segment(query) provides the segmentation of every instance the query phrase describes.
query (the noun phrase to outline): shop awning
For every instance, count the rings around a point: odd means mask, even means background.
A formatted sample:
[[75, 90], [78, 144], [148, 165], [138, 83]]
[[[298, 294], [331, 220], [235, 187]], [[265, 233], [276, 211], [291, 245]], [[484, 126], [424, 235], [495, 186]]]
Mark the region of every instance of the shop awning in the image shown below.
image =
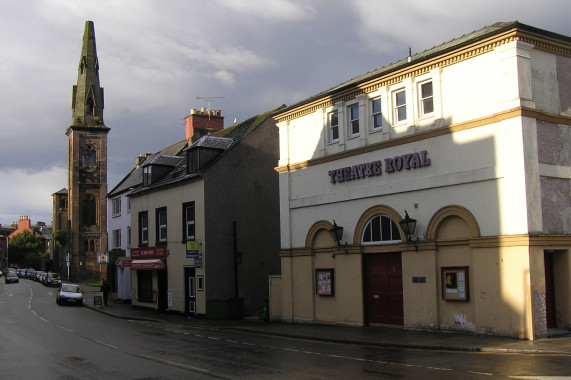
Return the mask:
[[144, 260], [132, 260], [131, 263], [130, 268], [133, 270], [164, 270], [165, 266], [164, 262], [160, 259], [146, 259]]

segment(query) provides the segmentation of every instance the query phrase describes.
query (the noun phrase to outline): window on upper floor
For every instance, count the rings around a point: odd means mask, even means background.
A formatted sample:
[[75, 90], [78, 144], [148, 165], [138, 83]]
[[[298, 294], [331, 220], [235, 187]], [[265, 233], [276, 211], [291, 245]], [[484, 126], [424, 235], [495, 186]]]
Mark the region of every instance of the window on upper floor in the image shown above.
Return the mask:
[[399, 229], [397, 225], [389, 216], [381, 214], [373, 217], [369, 220], [365, 226], [362, 237], [362, 244], [384, 244], [402, 241]]
[[151, 183], [151, 177], [152, 169], [152, 165], [148, 165], [144, 167], [143, 168], [143, 186], [149, 186]]
[[148, 212], [146, 211], [141, 211], [143, 212], [139, 212], [138, 218], [139, 226], [139, 245], [147, 245], [148, 243]]
[[360, 105], [357, 104], [349, 106], [349, 115], [348, 113], [349, 121], [349, 131], [348, 136], [350, 137], [359, 135], [359, 106]]
[[127, 232], [128, 246], [131, 246], [131, 228], [129, 225], [127, 228]]
[[195, 229], [195, 202], [189, 202], [183, 204], [183, 222], [184, 240], [196, 240]]
[[156, 208], [156, 240], [157, 244], [162, 243], [167, 243], [167, 207]]
[[83, 150], [82, 155], [82, 166], [87, 167], [89, 167], [96, 166], [96, 151], [94, 146], [90, 145], [89, 145]]
[[339, 128], [338, 115], [338, 111], [336, 110], [328, 114], [329, 134], [329, 141], [331, 142], [335, 142], [339, 140]]
[[112, 199], [112, 216], [120, 216], [121, 212], [121, 198], [116, 198]]
[[377, 131], [382, 130], [382, 118], [381, 97], [371, 99], [371, 131]]
[[420, 112], [421, 116], [425, 116], [434, 112], [433, 95], [433, 88], [432, 81], [428, 81], [430, 82], [425, 82], [420, 84]]
[[394, 113], [394, 117], [395, 123], [399, 123], [407, 120], [406, 94], [406, 92], [404, 89], [397, 91], [396, 90], [393, 94]]
[[81, 211], [81, 225], [87, 226], [97, 225], [97, 202], [96, 198], [92, 194], [88, 194], [82, 201]]
[[119, 229], [112, 231], [112, 247], [115, 248], [120, 248], [121, 246], [121, 230]]

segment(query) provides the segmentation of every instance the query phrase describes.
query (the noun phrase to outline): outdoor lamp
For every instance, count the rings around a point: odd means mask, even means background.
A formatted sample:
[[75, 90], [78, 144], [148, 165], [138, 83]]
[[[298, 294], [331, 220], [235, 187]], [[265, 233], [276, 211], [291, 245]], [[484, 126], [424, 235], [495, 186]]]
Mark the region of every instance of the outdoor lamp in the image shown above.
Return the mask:
[[344, 229], [343, 227], [337, 225], [335, 221], [334, 219], [334, 223], [332, 228], [328, 230], [334, 240], [337, 241], [338, 245], [339, 246], [340, 246], [340, 242], [342, 238]]
[[413, 244], [415, 247], [417, 251], [418, 249], [416, 243], [413, 239], [417, 221], [414, 219], [409, 217], [409, 213], [405, 210], [405, 218], [398, 222], [406, 236], [407, 240], [407, 244]]

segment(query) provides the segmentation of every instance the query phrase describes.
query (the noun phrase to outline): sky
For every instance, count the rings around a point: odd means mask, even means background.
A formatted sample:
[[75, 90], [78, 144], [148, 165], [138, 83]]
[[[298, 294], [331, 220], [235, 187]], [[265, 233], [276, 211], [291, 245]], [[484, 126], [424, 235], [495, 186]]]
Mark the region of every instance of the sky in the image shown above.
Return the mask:
[[105, 92], [104, 122], [111, 130], [108, 135], [108, 190], [112, 189], [133, 168], [138, 155], [159, 150], [185, 138], [184, 120], [191, 108], [221, 110], [226, 127], [282, 105], [291, 105], [362, 74], [406, 57], [409, 45], [414, 54], [499, 21], [516, 21], [571, 37], [571, 3], [567, 0], [481, 0], [476, 3], [456, 0], [435, 0], [422, 2], [415, 0], [3, 0], [0, 20], [0, 225], [8, 225], [27, 214], [34, 225], [39, 222], [52, 223], [52, 194], [67, 187], [67, 128], [71, 123], [72, 86], [76, 84], [84, 27], [87, 20], [94, 22], [100, 70], [100, 83]]

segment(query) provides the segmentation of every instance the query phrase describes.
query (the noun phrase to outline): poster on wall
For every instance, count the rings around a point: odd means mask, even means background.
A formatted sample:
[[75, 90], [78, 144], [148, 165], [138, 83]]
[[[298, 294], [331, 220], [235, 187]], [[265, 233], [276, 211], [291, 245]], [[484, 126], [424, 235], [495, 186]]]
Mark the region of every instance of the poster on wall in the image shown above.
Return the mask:
[[199, 255], [199, 242], [197, 241], [187, 241], [186, 244], [186, 257], [189, 258], [197, 258]]
[[333, 296], [334, 292], [334, 288], [333, 269], [316, 269], [316, 283], [317, 295], [324, 296]]
[[469, 278], [468, 280], [469, 267], [441, 267], [442, 299], [448, 301], [469, 301]]

